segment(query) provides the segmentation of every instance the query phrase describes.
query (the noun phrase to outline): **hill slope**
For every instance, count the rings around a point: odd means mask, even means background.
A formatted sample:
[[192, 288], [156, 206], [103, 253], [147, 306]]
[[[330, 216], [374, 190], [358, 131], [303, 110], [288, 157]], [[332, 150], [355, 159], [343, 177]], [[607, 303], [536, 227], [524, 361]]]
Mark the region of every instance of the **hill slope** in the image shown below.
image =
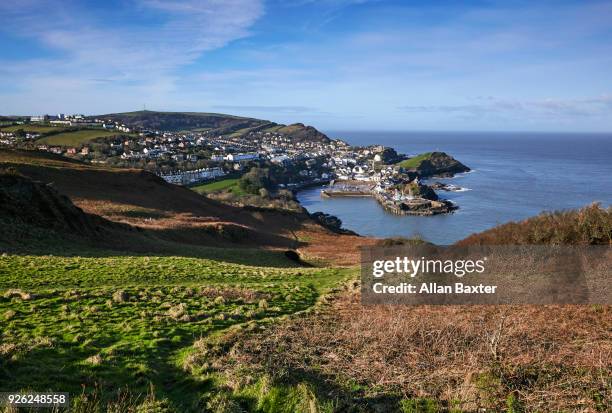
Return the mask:
[[229, 134], [240, 136], [256, 131], [281, 133], [298, 141], [306, 140], [329, 141], [328, 137], [314, 128], [298, 123], [287, 126], [265, 120], [214, 113], [137, 111], [133, 112], [117, 113], [94, 116], [90, 118], [101, 118], [119, 122], [128, 126], [137, 128], [170, 131], [192, 130], [209, 131], [222, 135]]
[[461, 245], [612, 245], [612, 207], [603, 208], [598, 204], [593, 204], [577, 210], [553, 212], [547, 212], [520, 222], [510, 222], [482, 232], [474, 234], [456, 244]]
[[[191, 254], [190, 249], [204, 247], [248, 247], [280, 250], [299, 249], [305, 255], [319, 258], [356, 260], [358, 246], [370, 240], [354, 236], [340, 236], [325, 229], [312, 220], [307, 213], [272, 210], [261, 210], [233, 207], [215, 201], [186, 188], [169, 184], [156, 176], [141, 170], [98, 167], [45, 152], [0, 150], [0, 169], [12, 168], [20, 174], [35, 181], [51, 185], [56, 191], [69, 197], [74, 204], [88, 214], [93, 214], [115, 223], [127, 224], [139, 231], [113, 235], [112, 241], [116, 248], [134, 251], [165, 251], [172, 253]], [[354, 254], [352, 258], [345, 247], [343, 254], [338, 254], [335, 248], [329, 247], [337, 242], [346, 244]], [[108, 242], [101, 242], [103, 247], [108, 247]]]

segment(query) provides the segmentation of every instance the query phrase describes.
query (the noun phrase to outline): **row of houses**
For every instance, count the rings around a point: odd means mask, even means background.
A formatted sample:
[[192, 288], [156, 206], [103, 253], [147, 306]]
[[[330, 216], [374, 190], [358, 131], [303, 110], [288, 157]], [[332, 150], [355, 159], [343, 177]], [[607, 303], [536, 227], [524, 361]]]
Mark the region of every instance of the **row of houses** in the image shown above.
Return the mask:
[[158, 175], [168, 183], [180, 185], [187, 185], [203, 181], [214, 179], [226, 175], [225, 171], [219, 167], [212, 168], [205, 168], [187, 171], [180, 171], [170, 174], [164, 174]]

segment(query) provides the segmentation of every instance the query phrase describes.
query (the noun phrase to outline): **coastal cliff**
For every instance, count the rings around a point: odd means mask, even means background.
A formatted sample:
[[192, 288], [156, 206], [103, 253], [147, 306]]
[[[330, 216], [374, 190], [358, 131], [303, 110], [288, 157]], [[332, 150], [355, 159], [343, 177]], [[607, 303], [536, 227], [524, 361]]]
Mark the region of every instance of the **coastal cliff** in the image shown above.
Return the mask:
[[469, 172], [470, 168], [463, 164], [444, 152], [428, 152], [405, 160], [397, 164], [399, 166], [409, 173], [413, 173], [421, 177], [429, 177], [434, 176], [445, 177], [449, 177], [459, 173]]

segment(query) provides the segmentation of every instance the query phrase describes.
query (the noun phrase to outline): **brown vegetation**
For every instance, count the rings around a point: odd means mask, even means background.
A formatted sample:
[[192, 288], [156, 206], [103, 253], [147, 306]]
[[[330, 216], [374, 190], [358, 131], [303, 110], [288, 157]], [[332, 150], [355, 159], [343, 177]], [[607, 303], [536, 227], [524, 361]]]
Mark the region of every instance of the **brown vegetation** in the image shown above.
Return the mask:
[[543, 213], [535, 217], [519, 222], [511, 222], [480, 233], [474, 234], [459, 242], [458, 245], [532, 245], [547, 244], [560, 245], [564, 244], [573, 245], [612, 245], [612, 207], [604, 208], [595, 203], [591, 205], [578, 210], [563, 211], [547, 213]]
[[[341, 258], [342, 263], [353, 265], [358, 261], [358, 245], [368, 241], [359, 237], [341, 237], [315, 223], [305, 212], [257, 208], [241, 208], [224, 204], [200, 195], [186, 188], [169, 184], [151, 173], [133, 169], [114, 169], [90, 165], [48, 153], [29, 151], [0, 150], [0, 168], [11, 168], [26, 177], [49, 185], [48, 189], [68, 196], [74, 204], [88, 214], [101, 216], [109, 221], [123, 223], [145, 231], [141, 235], [154, 239], [195, 245], [216, 246], [252, 246], [279, 249], [289, 249], [304, 248], [304, 253], [312, 259], [333, 260]], [[333, 243], [337, 241], [342, 244], [343, 250], [349, 253], [351, 259], [345, 259]], [[67, 218], [66, 222], [71, 223], [76, 219]], [[127, 239], [126, 243], [135, 243]]]
[[[401, 405], [401, 399], [423, 404], [432, 409], [407, 411], [478, 411], [482, 409], [513, 412], [574, 411], [588, 412], [605, 411], [612, 405], [612, 316], [610, 306], [588, 305], [541, 306], [368, 306], [361, 305], [357, 282], [317, 313], [293, 320], [233, 342], [231, 350], [221, 355], [218, 363], [232, 379], [248, 370], [265, 373], [279, 383], [306, 383], [316, 389], [319, 398], [330, 400], [337, 408], [370, 411], [396, 411]], [[459, 244], [610, 244], [611, 210], [592, 205], [577, 211], [545, 214], [520, 223], [511, 223], [470, 237]], [[406, 240], [392, 240], [385, 244], [394, 245], [410, 242]]]
[[354, 292], [342, 296], [322, 313], [302, 318], [239, 341], [224, 360], [224, 365], [232, 365], [236, 369], [254, 369], [286, 382], [308, 382], [342, 406], [361, 405], [368, 411], [378, 408], [382, 399], [390, 398], [384, 410], [393, 410], [399, 399], [435, 399], [444, 410], [453, 407], [469, 412], [484, 408], [501, 411], [510, 401], [530, 411], [597, 411], [610, 403], [610, 372], [612, 368], [612, 320], [609, 307], [579, 306], [522, 307], [502, 306], [455, 306], [433, 307], [361, 306], [358, 293]]

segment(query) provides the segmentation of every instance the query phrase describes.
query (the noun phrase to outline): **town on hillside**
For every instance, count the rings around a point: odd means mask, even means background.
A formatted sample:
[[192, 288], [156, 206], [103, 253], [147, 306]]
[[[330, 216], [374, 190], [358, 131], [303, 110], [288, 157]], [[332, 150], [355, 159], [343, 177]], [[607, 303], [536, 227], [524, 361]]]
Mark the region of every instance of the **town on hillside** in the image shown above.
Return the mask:
[[[295, 191], [306, 186], [323, 185], [322, 196], [373, 196], [390, 212], [402, 215], [406, 214], [427, 215], [450, 212], [457, 208], [452, 202], [440, 199], [430, 185], [425, 184], [422, 180], [438, 175], [450, 175], [470, 170], [447, 154], [436, 152], [413, 157], [398, 154], [393, 148], [375, 145], [369, 146], [352, 146], [340, 139], [296, 139], [289, 134], [279, 131], [254, 128], [242, 132], [208, 129], [177, 131], [167, 131], [130, 125], [111, 118], [59, 114], [55, 116], [39, 115], [24, 118], [4, 120], [0, 125], [0, 146], [45, 151], [91, 163], [119, 167], [141, 168], [154, 173], [171, 184], [191, 186], [214, 180], [244, 176], [249, 172], [266, 170], [267, 175], [258, 184], [268, 191], [285, 190]], [[443, 190], [454, 190], [459, 188], [437, 182], [433, 187]], [[255, 194], [260, 189], [255, 185]]]

